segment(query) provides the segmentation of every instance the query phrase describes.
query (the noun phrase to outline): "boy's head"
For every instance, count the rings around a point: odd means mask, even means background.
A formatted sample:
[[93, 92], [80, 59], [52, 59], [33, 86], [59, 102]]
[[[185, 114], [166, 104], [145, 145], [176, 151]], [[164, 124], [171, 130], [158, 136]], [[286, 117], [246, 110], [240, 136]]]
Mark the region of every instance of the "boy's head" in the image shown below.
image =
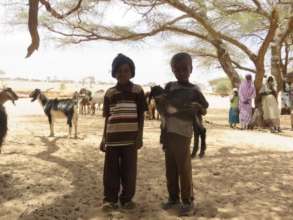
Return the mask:
[[122, 54], [118, 54], [114, 59], [112, 63], [112, 77], [116, 78], [118, 82], [118, 83], [123, 84], [128, 83], [130, 79], [134, 77], [135, 75], [135, 65], [133, 61], [128, 57]]
[[171, 65], [172, 71], [179, 82], [188, 82], [189, 80], [190, 75], [192, 71], [193, 66], [192, 65], [192, 60], [191, 56], [187, 53], [178, 53], [174, 55], [171, 60]]

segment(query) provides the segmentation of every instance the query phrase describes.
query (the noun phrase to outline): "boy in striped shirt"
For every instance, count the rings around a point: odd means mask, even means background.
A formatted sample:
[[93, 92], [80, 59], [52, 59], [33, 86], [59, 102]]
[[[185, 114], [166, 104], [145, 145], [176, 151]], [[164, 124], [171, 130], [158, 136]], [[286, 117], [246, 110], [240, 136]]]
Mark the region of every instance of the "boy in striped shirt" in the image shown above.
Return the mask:
[[[117, 85], [107, 90], [104, 99], [104, 104], [103, 115], [105, 118], [105, 124], [103, 138], [99, 148], [105, 153], [104, 174], [103, 178], [104, 186], [104, 204], [103, 209], [106, 211], [113, 209], [118, 208], [118, 198], [122, 208], [130, 209], [136, 207], [132, 200], [135, 193], [137, 165], [137, 150], [141, 148], [143, 144], [144, 111], [148, 110], [143, 89], [138, 85], [134, 84], [129, 80], [135, 76], [135, 66], [133, 61], [128, 57], [122, 54], [119, 54], [113, 61], [112, 66], [112, 77], [117, 78]], [[120, 194], [120, 182], [123, 187]]]

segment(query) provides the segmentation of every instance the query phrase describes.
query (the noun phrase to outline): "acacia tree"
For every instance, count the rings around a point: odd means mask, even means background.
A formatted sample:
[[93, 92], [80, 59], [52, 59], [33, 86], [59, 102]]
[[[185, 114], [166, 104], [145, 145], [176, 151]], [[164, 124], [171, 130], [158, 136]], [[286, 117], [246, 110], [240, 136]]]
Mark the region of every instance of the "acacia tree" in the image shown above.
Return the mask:
[[[238, 73], [236, 72], [229, 54], [223, 42], [209, 23], [208, 18], [202, 19], [200, 13], [192, 10], [190, 6], [200, 8], [201, 4], [195, 2], [190, 5], [186, 5], [177, 1], [121, 1], [123, 4], [135, 9], [142, 16], [138, 20], [141, 28], [125, 27], [112, 25], [108, 26], [101, 23], [94, 23], [92, 19], [93, 14], [97, 14], [98, 7], [91, 1], [79, 1], [75, 7], [64, 14], [58, 13], [56, 9], [53, 9], [48, 1], [40, 0], [39, 3], [35, 0], [30, 0], [29, 23], [29, 29], [32, 36], [32, 43], [28, 49], [28, 57], [39, 47], [39, 39], [37, 29], [38, 7], [36, 6], [40, 3], [46, 6], [46, 10], [54, 17], [48, 22], [43, 22], [42, 25], [52, 32], [57, 34], [63, 36], [67, 43], [80, 43], [84, 41], [104, 40], [113, 41], [121, 41], [138, 40], [164, 32], [171, 32], [199, 38], [213, 45], [216, 49], [218, 59], [222, 67], [230, 79], [233, 85], [238, 85], [240, 81]], [[195, 21], [194, 17], [200, 21], [200, 25], [209, 27], [206, 32], [204, 28], [199, 27], [202, 31], [197, 32], [196, 28], [189, 30], [185, 26], [199, 26]], [[169, 14], [162, 13], [162, 9], [167, 9]], [[117, 3], [117, 1], [107, 1], [107, 5], [112, 2]], [[77, 16], [69, 16], [76, 11]], [[172, 13], [176, 16], [171, 16]]]
[[283, 82], [286, 77], [291, 64], [293, 63], [292, 55], [293, 49], [292, 51], [293, 41], [293, 32], [292, 34], [293, 26], [293, 21], [292, 17], [293, 11], [293, 3], [288, 7], [287, 5], [283, 5], [280, 9], [283, 13], [284, 21], [286, 22], [281, 23], [278, 28], [273, 42], [271, 45], [271, 74], [276, 78], [278, 85], [279, 92], [283, 86]]
[[[28, 49], [28, 57], [39, 45], [39, 39], [37, 31], [39, 4], [45, 6], [46, 11], [51, 15], [41, 21], [42, 26], [61, 37], [64, 42], [69, 43], [80, 43], [86, 41], [106, 40], [109, 41], [135, 41], [161, 33], [169, 33], [178, 34], [191, 37], [212, 46], [214, 53], [202, 53], [202, 55], [208, 55], [209, 57], [216, 58], [231, 81], [233, 86], [238, 86], [240, 79], [236, 69], [237, 68], [256, 73], [255, 85], [257, 90], [260, 89], [265, 72], [265, 57], [272, 41], [278, 42], [275, 37], [277, 29], [280, 27], [280, 12], [277, 8], [279, 1], [273, 1], [251, 0], [247, 1], [241, 0], [199, 0], [195, 1], [175, 0], [114, 0], [96, 1], [92, 0], [66, 1], [61, 0], [52, 7], [50, 2], [46, 0], [29, 0], [29, 29], [32, 36], [32, 43]], [[107, 23], [102, 20], [96, 18], [102, 16], [101, 10], [104, 6], [111, 4], [124, 4], [133, 12], [135, 12], [137, 16], [134, 22], [126, 27]], [[253, 28], [245, 33], [242, 27], [242, 23], [232, 17], [245, 18], [251, 21], [251, 15], [254, 15], [259, 25], [252, 24]], [[235, 60], [234, 50], [252, 62], [253, 67], [246, 67], [242, 63]], [[261, 39], [255, 48], [250, 48], [253, 40], [256, 36]], [[283, 39], [287, 38], [292, 28], [289, 27]], [[292, 20], [292, 16], [287, 20], [290, 27]], [[63, 12], [67, 7], [69, 12]], [[243, 40], [243, 36], [246, 36], [246, 40]]]

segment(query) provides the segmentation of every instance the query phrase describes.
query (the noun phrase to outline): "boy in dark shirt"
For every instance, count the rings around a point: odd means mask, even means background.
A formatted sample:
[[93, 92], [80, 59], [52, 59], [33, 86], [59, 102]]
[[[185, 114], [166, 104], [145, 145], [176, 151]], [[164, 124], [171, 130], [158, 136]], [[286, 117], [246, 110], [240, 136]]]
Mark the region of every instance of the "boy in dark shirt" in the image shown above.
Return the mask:
[[[104, 174], [103, 180], [104, 184], [104, 201], [103, 210], [107, 211], [118, 208], [118, 196], [120, 201], [122, 208], [130, 209], [136, 207], [132, 200], [135, 193], [137, 166], [137, 150], [141, 148], [143, 144], [142, 140], [143, 138], [144, 111], [148, 110], [143, 89], [138, 85], [134, 84], [129, 80], [135, 76], [135, 66], [132, 60], [120, 53], [113, 61], [112, 66], [112, 77], [117, 78], [117, 85], [107, 90], [104, 99], [103, 115], [105, 118], [105, 124], [103, 138], [99, 148], [105, 153]], [[119, 196], [120, 188], [122, 184], [122, 191]]]
[[[163, 142], [165, 153], [167, 187], [169, 194], [169, 198], [167, 202], [163, 204], [163, 209], [169, 209], [180, 204], [179, 192], [181, 195], [181, 199], [182, 203], [180, 211], [180, 216], [186, 216], [191, 215], [194, 213], [192, 173], [190, 150], [190, 146], [193, 130], [194, 115], [190, 115], [190, 120], [183, 120], [175, 114], [167, 116], [164, 129], [165, 135]], [[201, 105], [201, 108], [206, 109], [208, 108], [208, 103], [203, 95], [196, 86], [189, 82], [189, 78], [192, 71], [192, 60], [190, 55], [186, 53], [177, 53], [171, 60], [171, 67], [177, 81], [168, 83], [165, 88], [166, 93], [179, 94], [183, 91], [185, 94], [185, 99], [177, 99], [178, 102], [182, 101], [182, 105], [188, 103], [196, 102]], [[180, 182], [180, 188], [179, 185], [179, 180]]]

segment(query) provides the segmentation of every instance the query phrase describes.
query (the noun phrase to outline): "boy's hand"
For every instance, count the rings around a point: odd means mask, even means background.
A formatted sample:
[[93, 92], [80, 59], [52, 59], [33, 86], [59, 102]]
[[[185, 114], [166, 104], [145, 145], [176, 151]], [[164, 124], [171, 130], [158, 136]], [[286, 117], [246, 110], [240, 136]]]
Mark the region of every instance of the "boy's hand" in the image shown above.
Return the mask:
[[191, 105], [192, 110], [196, 113], [199, 113], [203, 115], [206, 115], [207, 111], [202, 105], [196, 102], [192, 102]]
[[104, 139], [103, 139], [100, 144], [100, 151], [105, 152], [106, 152], [106, 147]]
[[138, 136], [135, 143], [135, 147], [138, 149], [140, 149], [143, 145], [143, 140], [141, 139], [143, 139], [141, 135], [138, 135]]

